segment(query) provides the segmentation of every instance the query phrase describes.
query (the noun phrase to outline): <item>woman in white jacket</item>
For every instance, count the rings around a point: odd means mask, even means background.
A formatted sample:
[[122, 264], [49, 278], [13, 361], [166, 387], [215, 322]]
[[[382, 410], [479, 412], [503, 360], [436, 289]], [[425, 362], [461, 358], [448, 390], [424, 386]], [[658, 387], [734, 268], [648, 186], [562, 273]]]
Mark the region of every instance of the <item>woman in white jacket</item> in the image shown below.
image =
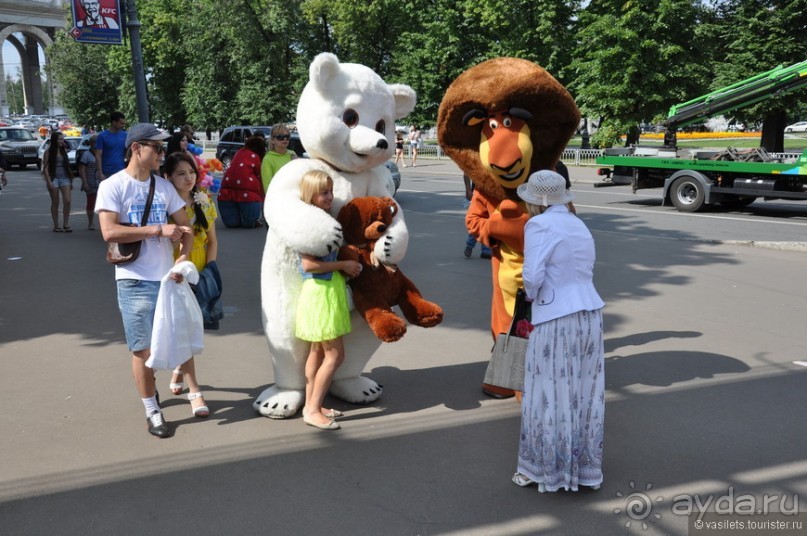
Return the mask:
[[593, 285], [595, 250], [593, 238], [585, 225], [566, 205], [574, 198], [566, 189], [565, 179], [554, 171], [543, 170], [533, 174], [518, 189], [518, 194], [526, 203], [531, 219], [526, 223], [523, 280], [527, 297], [531, 302], [531, 321], [534, 327], [530, 335], [526, 357], [521, 429], [517, 469], [512, 481], [521, 486], [537, 483], [540, 491], [578, 490], [578, 484], [598, 489], [603, 479], [602, 469], [604, 409], [604, 353], [601, 309], [605, 306]]

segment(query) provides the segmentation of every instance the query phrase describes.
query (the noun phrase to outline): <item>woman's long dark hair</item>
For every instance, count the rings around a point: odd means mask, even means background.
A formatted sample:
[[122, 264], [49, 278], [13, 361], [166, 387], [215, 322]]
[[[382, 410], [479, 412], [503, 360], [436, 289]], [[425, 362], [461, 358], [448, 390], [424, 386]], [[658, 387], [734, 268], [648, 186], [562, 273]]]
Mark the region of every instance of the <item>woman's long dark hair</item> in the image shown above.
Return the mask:
[[184, 138], [189, 142], [191, 140], [187, 140], [187, 136], [185, 132], [178, 132], [174, 133], [168, 141], [167, 148], [167, 154], [172, 154], [176, 152], [182, 151], [180, 143]]
[[71, 179], [74, 177], [70, 165], [66, 149], [58, 143], [59, 139], [64, 135], [58, 130], [52, 133], [48, 150], [47, 167], [51, 181], [55, 178], [56, 167], [57, 163], [57, 151], [59, 151], [63, 158], [63, 163], [67, 177]]
[[[177, 151], [167, 156], [164, 163], [164, 171], [165, 175], [173, 175], [179, 163], [184, 162], [188, 163], [196, 173], [197, 179], [198, 180], [199, 172], [194, 158], [182, 151]], [[198, 182], [193, 187], [191, 191], [192, 200], [192, 205], [194, 209], [195, 217], [194, 227], [198, 229], [208, 229], [209, 224], [206, 218], [202, 208], [195, 200], [195, 195], [199, 190]]]

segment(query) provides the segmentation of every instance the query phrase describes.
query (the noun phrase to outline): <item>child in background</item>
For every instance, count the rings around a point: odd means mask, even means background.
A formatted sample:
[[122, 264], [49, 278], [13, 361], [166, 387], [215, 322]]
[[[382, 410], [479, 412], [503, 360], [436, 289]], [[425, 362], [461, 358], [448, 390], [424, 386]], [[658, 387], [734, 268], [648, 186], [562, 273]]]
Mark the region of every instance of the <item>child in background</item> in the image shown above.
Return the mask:
[[[167, 156], [164, 165], [165, 177], [171, 182], [179, 195], [186, 202], [185, 211], [192, 225], [194, 236], [193, 245], [189, 259], [200, 273], [207, 264], [217, 259], [217, 241], [214, 222], [217, 216], [216, 208], [209, 195], [197, 186], [198, 171], [193, 156], [184, 151], [180, 151]], [[209, 417], [209, 411], [196, 380], [194, 357], [192, 356], [173, 372], [170, 388], [175, 395], [181, 394], [184, 388], [183, 378], [187, 380], [189, 391], [188, 398], [191, 403], [193, 415], [199, 418]], [[179, 250], [175, 250], [175, 258]]]
[[290, 132], [288, 128], [285, 124], [275, 124], [272, 128], [269, 142], [269, 150], [263, 158], [261, 165], [261, 177], [265, 193], [273, 177], [281, 167], [298, 156], [294, 152], [288, 150], [290, 139]]
[[[304, 280], [297, 306], [295, 336], [312, 344], [305, 366], [306, 392], [303, 419], [306, 424], [322, 430], [333, 430], [341, 428], [333, 419], [342, 415], [338, 411], [321, 407], [336, 370], [344, 360], [343, 336], [351, 331], [350, 314], [347, 301], [346, 282], [342, 272], [349, 277], [358, 277], [362, 267], [356, 260], [336, 261], [338, 249], [323, 257], [317, 257], [300, 253], [301, 269]], [[300, 191], [302, 201], [330, 213], [333, 200], [333, 181], [327, 174], [321, 171], [309, 171], [301, 178]]]

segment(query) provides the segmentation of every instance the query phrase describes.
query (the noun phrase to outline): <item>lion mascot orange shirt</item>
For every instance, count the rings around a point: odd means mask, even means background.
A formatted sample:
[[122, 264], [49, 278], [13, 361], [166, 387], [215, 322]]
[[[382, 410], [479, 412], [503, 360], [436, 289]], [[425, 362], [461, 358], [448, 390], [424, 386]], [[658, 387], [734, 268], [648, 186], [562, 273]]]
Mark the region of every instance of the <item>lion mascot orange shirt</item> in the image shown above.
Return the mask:
[[[563, 174], [565, 170], [559, 162], [559, 158], [580, 121], [580, 114], [574, 100], [564, 86], [537, 64], [518, 58], [496, 58], [477, 65], [463, 72], [449, 87], [439, 107], [437, 129], [439, 145], [474, 183], [475, 188], [466, 218], [466, 224], [471, 234], [493, 249], [491, 330], [494, 336], [508, 331], [514, 310], [516, 291], [522, 284], [524, 228], [528, 218], [524, 205], [515, 191], [532, 173], [541, 169], [555, 169]], [[483, 391], [495, 396], [511, 396], [514, 392], [483, 384]]]

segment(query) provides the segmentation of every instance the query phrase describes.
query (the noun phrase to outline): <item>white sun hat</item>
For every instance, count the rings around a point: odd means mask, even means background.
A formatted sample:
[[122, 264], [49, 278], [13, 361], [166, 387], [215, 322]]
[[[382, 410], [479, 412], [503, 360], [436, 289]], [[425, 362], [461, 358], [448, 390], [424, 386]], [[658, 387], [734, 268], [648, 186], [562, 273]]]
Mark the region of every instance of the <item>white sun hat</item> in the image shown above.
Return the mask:
[[530, 175], [527, 182], [522, 184], [518, 187], [517, 192], [520, 198], [530, 204], [544, 206], [548, 206], [568, 203], [574, 199], [573, 194], [566, 189], [566, 181], [563, 176], [553, 171], [547, 170], [541, 170]]

